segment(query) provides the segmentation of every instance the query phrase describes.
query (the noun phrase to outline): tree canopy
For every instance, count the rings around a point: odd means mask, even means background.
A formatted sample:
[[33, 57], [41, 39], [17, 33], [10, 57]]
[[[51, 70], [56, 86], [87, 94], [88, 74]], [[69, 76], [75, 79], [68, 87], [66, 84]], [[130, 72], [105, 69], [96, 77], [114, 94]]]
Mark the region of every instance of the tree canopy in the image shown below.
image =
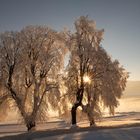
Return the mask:
[[[59, 114], [65, 118], [71, 112], [72, 124], [76, 126], [77, 110], [79, 106], [87, 116], [91, 125], [95, 125], [95, 121], [101, 117], [102, 113], [101, 107], [109, 108], [110, 114], [114, 114], [115, 109], [119, 104], [118, 98], [120, 100], [126, 85], [127, 79], [129, 74], [120, 64], [118, 60], [113, 60], [101, 45], [103, 38], [104, 30], [97, 29], [96, 26], [95, 21], [91, 20], [87, 17], [82, 16], [75, 21], [75, 32], [66, 31], [58, 32], [45, 26], [28, 26], [17, 32], [6, 32], [0, 34], [0, 106], [5, 104], [14, 104], [18, 109], [19, 113], [22, 117], [24, 122], [29, 130], [36, 125], [36, 121], [43, 120], [48, 116], [47, 112], [50, 107], [54, 110], [59, 112]], [[67, 57], [68, 65], [64, 67], [65, 59], [68, 52], [69, 56]]]
[[[1, 34], [0, 39], [0, 43], [1, 75], [1, 86], [3, 86], [3, 92], [5, 92], [4, 96], [11, 98], [14, 102], [13, 102], [17, 107], [29, 131], [35, 124], [36, 120], [41, 120], [45, 118], [47, 114], [46, 111], [48, 108], [48, 102], [51, 104], [56, 104], [59, 99], [59, 86], [58, 82], [57, 77], [63, 67], [63, 62], [64, 58], [63, 58], [66, 51], [63, 38], [55, 31], [46, 27], [36, 26], [29, 26], [18, 32], [8, 32]], [[56, 102], [52, 102], [55, 97]]]
[[[67, 69], [67, 74], [65, 78], [65, 84], [67, 88], [67, 93], [68, 97], [66, 99], [66, 105], [68, 101], [72, 106], [72, 120], [73, 124], [76, 124], [76, 113], [77, 107], [81, 106], [83, 110], [87, 115], [92, 126], [95, 124], [94, 118], [98, 118], [98, 120], [101, 115], [101, 105], [108, 108], [111, 114], [114, 114], [114, 110], [119, 104], [118, 100], [122, 95], [126, 85], [126, 81], [128, 77], [128, 72], [119, 64], [118, 60], [112, 60], [105, 50], [101, 46], [101, 42], [103, 38], [104, 29], [100, 30], [96, 29], [95, 21], [87, 19], [89, 17], [80, 17], [75, 23], [76, 32], [71, 35], [71, 42], [69, 46], [70, 54], [70, 58], [69, 63]], [[64, 105], [64, 112], [70, 107], [66, 108]], [[84, 77], [87, 77], [87, 79], [84, 80]]]

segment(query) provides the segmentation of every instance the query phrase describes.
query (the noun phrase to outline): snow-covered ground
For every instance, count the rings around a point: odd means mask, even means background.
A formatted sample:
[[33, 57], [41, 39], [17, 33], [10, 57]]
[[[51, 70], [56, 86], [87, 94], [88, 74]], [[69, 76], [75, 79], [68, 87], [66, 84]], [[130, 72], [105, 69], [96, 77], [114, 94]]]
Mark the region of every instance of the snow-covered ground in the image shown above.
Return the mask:
[[[47, 140], [45, 139], [52, 140], [63, 140], [61, 139], [68, 140], [73, 139], [80, 140], [80, 139], [84, 140], [88, 139], [101, 140], [140, 140], [140, 113], [138, 112], [131, 112], [127, 113], [126, 112], [122, 113], [119, 113], [114, 116], [110, 117], [106, 117], [101, 120], [101, 122], [97, 122], [97, 128], [92, 128], [88, 127], [89, 123], [87, 121], [79, 122], [78, 124], [79, 128], [71, 128], [70, 124], [65, 122], [66, 121], [59, 120], [55, 120], [51, 122], [47, 122], [42, 124], [38, 124], [36, 129], [37, 131], [30, 133], [32, 132], [28, 133], [27, 134], [25, 125], [17, 124], [8, 122], [7, 124], [0, 124], [0, 139], [6, 139], [13, 140], [17, 139], [22, 139]], [[16, 134], [20, 134], [20, 135], [12, 137], [12, 135], [18, 135]], [[10, 136], [11, 137], [7, 137], [5, 136]]]
[[92, 131], [87, 131], [74, 133], [68, 134], [59, 135], [47, 137], [34, 139], [32, 140], [140, 140], [140, 127], [133, 127], [129, 128], [125, 128], [113, 129], [108, 129]]

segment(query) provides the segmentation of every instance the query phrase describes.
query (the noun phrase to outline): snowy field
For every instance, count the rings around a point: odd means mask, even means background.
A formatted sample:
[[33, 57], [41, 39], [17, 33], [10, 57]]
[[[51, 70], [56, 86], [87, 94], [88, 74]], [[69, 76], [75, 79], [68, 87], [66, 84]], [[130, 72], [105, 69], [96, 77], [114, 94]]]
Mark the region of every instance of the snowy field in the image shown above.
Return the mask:
[[140, 140], [140, 127], [133, 127], [129, 128], [125, 128], [113, 129], [108, 129], [92, 131], [88, 131], [80, 132], [69, 134], [59, 135], [48, 137], [33, 139], [36, 140]]
[[64, 122], [66, 121], [57, 121], [49, 122], [42, 124], [38, 124], [37, 129], [36, 131], [28, 133], [26, 132], [26, 128], [24, 125], [18, 124], [0, 124], [0, 139], [7, 140], [24, 140], [28, 139], [33, 140], [72, 140], [70, 139], [77, 140], [93, 140], [94, 137], [94, 140], [140, 140], [140, 113], [138, 112], [130, 112], [128, 113], [118, 113], [116, 116], [112, 117], [108, 117], [104, 118], [101, 122], [97, 122], [97, 128], [94, 128], [88, 127], [88, 122], [86, 121], [78, 123], [78, 127], [76, 128], [71, 128], [70, 124], [66, 123]]

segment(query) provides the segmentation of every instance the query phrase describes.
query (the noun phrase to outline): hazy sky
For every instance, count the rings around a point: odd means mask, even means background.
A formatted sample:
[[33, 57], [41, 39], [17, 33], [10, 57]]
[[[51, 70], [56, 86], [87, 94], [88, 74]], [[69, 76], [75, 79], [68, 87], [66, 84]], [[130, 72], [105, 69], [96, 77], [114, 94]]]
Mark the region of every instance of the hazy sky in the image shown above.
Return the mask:
[[140, 0], [0, 0], [0, 32], [3, 32], [7, 30], [21, 30], [24, 26], [33, 24], [34, 25], [47, 25], [60, 31], [63, 27], [67, 27], [70, 29], [74, 29], [73, 24], [75, 19], [82, 15], [86, 16], [87, 15], [92, 19], [96, 21], [98, 28], [105, 28], [104, 40], [102, 43], [102, 45], [109, 53], [114, 59], [118, 59], [123, 66], [130, 72], [131, 72], [130, 77], [131, 80], [140, 80], [140, 54], [139, 56], [140, 50]]

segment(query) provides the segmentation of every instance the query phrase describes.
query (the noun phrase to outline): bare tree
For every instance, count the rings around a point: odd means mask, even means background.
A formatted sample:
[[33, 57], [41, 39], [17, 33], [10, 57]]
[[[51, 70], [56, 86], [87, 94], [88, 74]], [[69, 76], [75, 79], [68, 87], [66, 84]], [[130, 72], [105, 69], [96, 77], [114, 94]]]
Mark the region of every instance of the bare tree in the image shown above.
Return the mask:
[[[28, 26], [18, 33], [11, 32], [2, 34], [0, 39], [1, 59], [2, 71], [1, 69], [3, 85], [5, 84], [8, 95], [14, 100], [17, 107], [28, 129], [31, 130], [36, 124], [36, 120], [44, 119], [46, 115], [47, 108], [48, 102], [50, 97], [55, 97], [55, 100], [59, 99], [59, 86], [57, 82], [57, 76], [60, 72], [60, 71], [63, 66], [63, 59], [65, 51], [65, 46], [64, 48], [63, 40], [58, 33], [46, 27], [36, 26]], [[50, 94], [52, 96], [46, 96]]]

